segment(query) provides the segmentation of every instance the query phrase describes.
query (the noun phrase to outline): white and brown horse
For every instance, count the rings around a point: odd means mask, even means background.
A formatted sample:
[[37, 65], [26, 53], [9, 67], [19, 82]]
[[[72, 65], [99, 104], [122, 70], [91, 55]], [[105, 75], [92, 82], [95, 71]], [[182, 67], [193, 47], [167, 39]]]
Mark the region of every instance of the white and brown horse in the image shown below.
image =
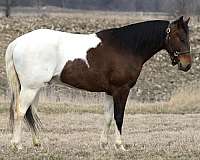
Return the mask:
[[10, 120], [13, 131], [12, 145], [19, 148], [21, 147], [21, 127], [23, 119], [26, 119], [31, 129], [34, 145], [39, 145], [38, 134], [38, 129], [40, 125], [40, 121], [37, 115], [36, 107], [38, 102], [39, 92], [42, 87], [49, 83], [52, 79], [56, 79], [69, 86], [93, 92], [105, 92], [105, 124], [100, 141], [103, 148], [107, 145], [107, 137], [112, 119], [114, 114], [116, 130], [116, 139], [115, 144], [116, 148], [124, 149], [121, 139], [123, 119], [126, 102], [130, 89], [134, 86], [141, 71], [143, 64], [155, 54], [163, 49], [167, 50], [171, 58], [173, 66], [178, 64], [178, 68], [183, 71], [187, 71], [191, 68], [192, 59], [190, 54], [189, 35], [188, 25], [189, 19], [185, 21], [182, 17], [177, 20], [172, 22], [161, 20], [150, 21], [133, 24], [119, 28], [115, 28], [104, 30], [94, 34], [76, 34], [68, 33], [46, 29], [42, 29], [36, 30], [21, 36], [9, 44], [6, 53], [6, 68], [8, 80], [11, 89], [12, 99], [10, 109]]

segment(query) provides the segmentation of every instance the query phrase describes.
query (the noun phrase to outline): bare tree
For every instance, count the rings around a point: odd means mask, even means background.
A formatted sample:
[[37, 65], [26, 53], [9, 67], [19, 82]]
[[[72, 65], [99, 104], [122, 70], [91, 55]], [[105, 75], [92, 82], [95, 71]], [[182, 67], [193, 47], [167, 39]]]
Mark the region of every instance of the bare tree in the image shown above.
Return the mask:
[[10, 16], [10, 13], [11, 3], [13, 1], [9, 0], [5, 0], [5, 16], [8, 17]]
[[39, 12], [40, 12], [41, 8], [41, 1], [40, 0], [36, 0], [36, 6]]
[[32, 5], [36, 7], [39, 13], [40, 13], [42, 4], [41, 0], [32, 0]]
[[104, 9], [117, 10], [122, 10], [143, 11], [156, 11], [167, 12], [171, 15], [175, 16], [189, 14], [187, 13], [194, 14], [199, 14], [199, 6], [200, 0], [150, 0], [152, 1], [146, 0], [0, 0], [0, 5], [4, 6], [5, 10], [5, 14], [7, 17], [10, 16], [10, 10], [13, 5], [24, 6], [34, 6], [40, 14], [41, 10], [42, 12], [42, 7], [48, 5], [56, 6], [65, 8], [66, 7], [70, 8], [91, 9], [99, 9], [106, 10]]
[[197, 21], [200, 22], [200, 2], [198, 1], [197, 5], [196, 3], [196, 8], [195, 12], [197, 16]]
[[62, 0], [62, 8], [65, 8], [65, 0]]

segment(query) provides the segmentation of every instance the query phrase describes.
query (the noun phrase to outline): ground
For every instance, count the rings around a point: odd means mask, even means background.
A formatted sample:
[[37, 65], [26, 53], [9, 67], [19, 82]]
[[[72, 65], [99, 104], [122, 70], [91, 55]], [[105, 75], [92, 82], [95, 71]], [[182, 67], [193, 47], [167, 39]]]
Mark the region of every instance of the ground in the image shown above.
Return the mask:
[[101, 150], [99, 146], [99, 140], [103, 122], [103, 114], [87, 113], [74, 113], [69, 113], [57, 114], [39, 113], [44, 125], [44, 129], [40, 133], [41, 136], [42, 146], [38, 148], [33, 147], [31, 141], [31, 136], [26, 127], [24, 128], [23, 139], [23, 150], [15, 152], [10, 149], [9, 146], [11, 136], [5, 128], [7, 123], [8, 117], [8, 113], [0, 113], [0, 128], [1, 132], [0, 137], [0, 159], [65, 159], [80, 160], [78, 159], [87, 160], [94, 159], [111, 160], [118, 159], [123, 160], [132, 159], [143, 160], [166, 159], [174, 160], [181, 159], [179, 160], [199, 159], [200, 149], [200, 114], [145, 114], [126, 114], [123, 131], [123, 139], [127, 152], [122, 152], [114, 150], [113, 142], [114, 138], [114, 127], [112, 126], [109, 142], [109, 150]]

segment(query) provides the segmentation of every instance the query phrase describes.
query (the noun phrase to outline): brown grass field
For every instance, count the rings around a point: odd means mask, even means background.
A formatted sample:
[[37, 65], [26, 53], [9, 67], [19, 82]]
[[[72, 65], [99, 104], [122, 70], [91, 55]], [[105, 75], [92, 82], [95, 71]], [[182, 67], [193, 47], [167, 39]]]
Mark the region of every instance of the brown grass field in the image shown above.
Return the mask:
[[[48, 101], [40, 103], [39, 108], [39, 114], [43, 123], [44, 128], [41, 131], [40, 135], [42, 146], [37, 148], [32, 146], [31, 134], [26, 126], [23, 127], [24, 132], [22, 137], [23, 150], [18, 151], [14, 151], [9, 147], [11, 136], [8, 126], [8, 103], [1, 103], [0, 108], [0, 159], [44, 159], [93, 160], [125, 160], [129, 159], [140, 160], [180, 160], [199, 159], [200, 151], [200, 101], [198, 96], [199, 90], [191, 90], [191, 88], [176, 93], [169, 102], [143, 103], [136, 102], [129, 99], [127, 106], [123, 128], [123, 139], [127, 152], [117, 151], [115, 150], [113, 145], [114, 139], [114, 127], [112, 124], [109, 139], [109, 150], [101, 150], [99, 146], [99, 139], [103, 124], [103, 107], [101, 103], [93, 105], [86, 105], [88, 100], [86, 98], [85, 102], [80, 100], [78, 105], [76, 104], [77, 98], [71, 104], [61, 103], [48, 103]], [[185, 94], [190, 94], [190, 98], [185, 99]]]
[[111, 130], [109, 146], [109, 150], [101, 150], [99, 147], [99, 141], [103, 117], [101, 114], [91, 113], [74, 113], [60, 113], [59, 115], [55, 113], [39, 113], [45, 126], [41, 133], [42, 146], [38, 148], [32, 147], [30, 131], [29, 133], [25, 127], [23, 135], [23, 143], [24, 149], [19, 151], [14, 151], [9, 148], [9, 145], [11, 136], [5, 128], [5, 124], [7, 124], [7, 114], [3, 113], [0, 115], [1, 121], [0, 126], [1, 130], [0, 139], [0, 159], [62, 159], [77, 160], [81, 159], [86, 160], [100, 159], [103, 160], [113, 160], [117, 159], [121, 160], [134, 159], [138, 160], [141, 159], [148, 160], [167, 159], [174, 160], [181, 159], [179, 160], [199, 159], [200, 149], [200, 114], [134, 114], [126, 114], [124, 126], [123, 138], [127, 152], [121, 152], [114, 149], [113, 142], [114, 136], [113, 125]]
[[[99, 140], [103, 124], [103, 95], [76, 91], [62, 88], [57, 88], [56, 92], [50, 93], [51, 89], [48, 89], [42, 92], [40, 102], [38, 109], [44, 127], [41, 131], [40, 135], [42, 146], [37, 148], [32, 146], [31, 134], [26, 126], [23, 127], [23, 150], [18, 151], [14, 151], [9, 147], [11, 136], [8, 126], [8, 107], [7, 85], [5, 75], [4, 55], [7, 44], [16, 37], [21, 35], [29, 31], [40, 28], [49, 28], [53, 29], [73, 32], [90, 33], [106, 28], [120, 26], [135, 22], [153, 19], [173, 19], [165, 15], [156, 15], [124, 13], [108, 12], [74, 12], [72, 11], [67, 13], [25, 17], [24, 15], [8, 18], [0, 17], [0, 121], [0, 160], [3, 159], [46, 159], [55, 160], [59, 159], [76, 160], [162, 160], [200, 160], [200, 89], [199, 85], [200, 71], [199, 63], [200, 39], [200, 24], [196, 23], [194, 17], [191, 26], [191, 46], [192, 46], [194, 61], [193, 67], [189, 73], [178, 72], [177, 68], [170, 66], [169, 58], [163, 54], [154, 57], [145, 65], [137, 84], [133, 89], [127, 104], [123, 128], [123, 139], [127, 152], [116, 151], [113, 146], [114, 138], [114, 126], [112, 125], [110, 133], [109, 146], [109, 150], [101, 150], [99, 146]], [[134, 97], [137, 93], [138, 97]]]

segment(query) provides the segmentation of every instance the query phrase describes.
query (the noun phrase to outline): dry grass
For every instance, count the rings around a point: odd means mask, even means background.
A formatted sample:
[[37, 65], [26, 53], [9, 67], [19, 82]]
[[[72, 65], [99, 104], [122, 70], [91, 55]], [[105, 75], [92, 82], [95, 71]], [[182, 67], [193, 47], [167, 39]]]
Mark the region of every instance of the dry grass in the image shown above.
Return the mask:
[[[138, 102], [129, 98], [127, 102], [126, 113], [129, 114], [185, 114], [200, 113], [200, 97], [199, 99], [200, 92], [200, 88], [195, 84], [182, 88], [176, 90], [170, 100], [165, 102], [144, 103]], [[57, 92], [52, 92], [47, 96], [45, 92], [42, 93], [40, 99], [40, 103], [38, 108], [40, 112], [49, 113], [66, 113], [70, 112], [77, 113], [92, 113], [103, 114], [103, 108], [104, 94], [98, 93], [93, 93], [95, 94], [80, 91], [79, 95], [76, 91], [74, 94], [71, 93], [63, 97], [59, 97], [55, 96]], [[1, 100], [0, 107], [0, 112], [8, 111], [8, 99], [5, 100], [2, 96], [0, 99]], [[61, 101], [57, 101], [58, 98]]]
[[113, 146], [114, 136], [114, 128], [112, 125], [111, 133], [109, 140], [109, 150], [100, 150], [99, 145], [99, 139], [103, 123], [103, 111], [102, 106], [103, 96], [98, 97], [95, 95], [97, 99], [89, 97], [85, 95], [85, 102], [83, 97], [75, 96], [69, 97], [69, 95], [65, 98], [71, 103], [54, 102], [48, 103], [48, 97], [42, 97], [39, 109], [39, 113], [43, 123], [44, 123], [44, 128], [41, 133], [42, 147], [38, 148], [32, 147], [31, 140], [31, 136], [26, 127], [24, 127], [23, 142], [24, 150], [17, 152], [10, 150], [9, 145], [11, 136], [7, 130], [8, 116], [8, 102], [1, 103], [0, 108], [0, 159], [44, 159], [95, 160], [125, 160], [129, 159], [146, 160], [156, 160], [160, 159], [165, 160], [178, 160], [199, 159], [200, 149], [200, 108], [199, 97], [200, 89], [194, 85], [177, 90], [174, 94], [169, 102], [143, 103], [139, 103], [129, 99], [127, 106], [123, 131], [123, 139], [128, 152], [123, 152], [115, 151]]
[[179, 89], [176, 90], [169, 101], [165, 102], [145, 103], [139, 103], [130, 101], [128, 105], [130, 106], [128, 109], [128, 113], [168, 113], [179, 114], [196, 113], [200, 113], [200, 96], [199, 98], [200, 92], [200, 88], [196, 85], [192, 85]]
[[168, 114], [151, 114], [143, 115], [139, 114], [133, 115], [126, 114], [123, 131], [123, 141], [125, 142], [125, 146], [128, 150], [128, 152], [115, 151], [113, 146], [114, 136], [114, 129], [113, 125], [111, 131], [109, 138], [109, 150], [100, 150], [99, 145], [99, 140], [103, 122], [103, 116], [98, 114], [84, 113], [85, 114], [74, 113], [56, 114], [40, 114], [45, 127], [41, 133], [42, 147], [38, 148], [32, 147], [30, 134], [26, 128], [24, 128], [25, 132], [23, 135], [23, 142], [24, 150], [18, 152], [14, 152], [9, 148], [10, 138], [11, 136], [4, 128], [7, 121], [7, 114], [0, 114], [1, 123], [0, 124], [1, 131], [0, 138], [0, 159], [59, 159], [80, 160], [78, 159], [87, 160], [112, 160], [116, 159], [123, 160], [131, 159], [144, 160], [155, 160], [160, 159], [165, 160], [178, 160], [199, 159], [200, 149], [200, 114], [194, 114], [176, 115]]

